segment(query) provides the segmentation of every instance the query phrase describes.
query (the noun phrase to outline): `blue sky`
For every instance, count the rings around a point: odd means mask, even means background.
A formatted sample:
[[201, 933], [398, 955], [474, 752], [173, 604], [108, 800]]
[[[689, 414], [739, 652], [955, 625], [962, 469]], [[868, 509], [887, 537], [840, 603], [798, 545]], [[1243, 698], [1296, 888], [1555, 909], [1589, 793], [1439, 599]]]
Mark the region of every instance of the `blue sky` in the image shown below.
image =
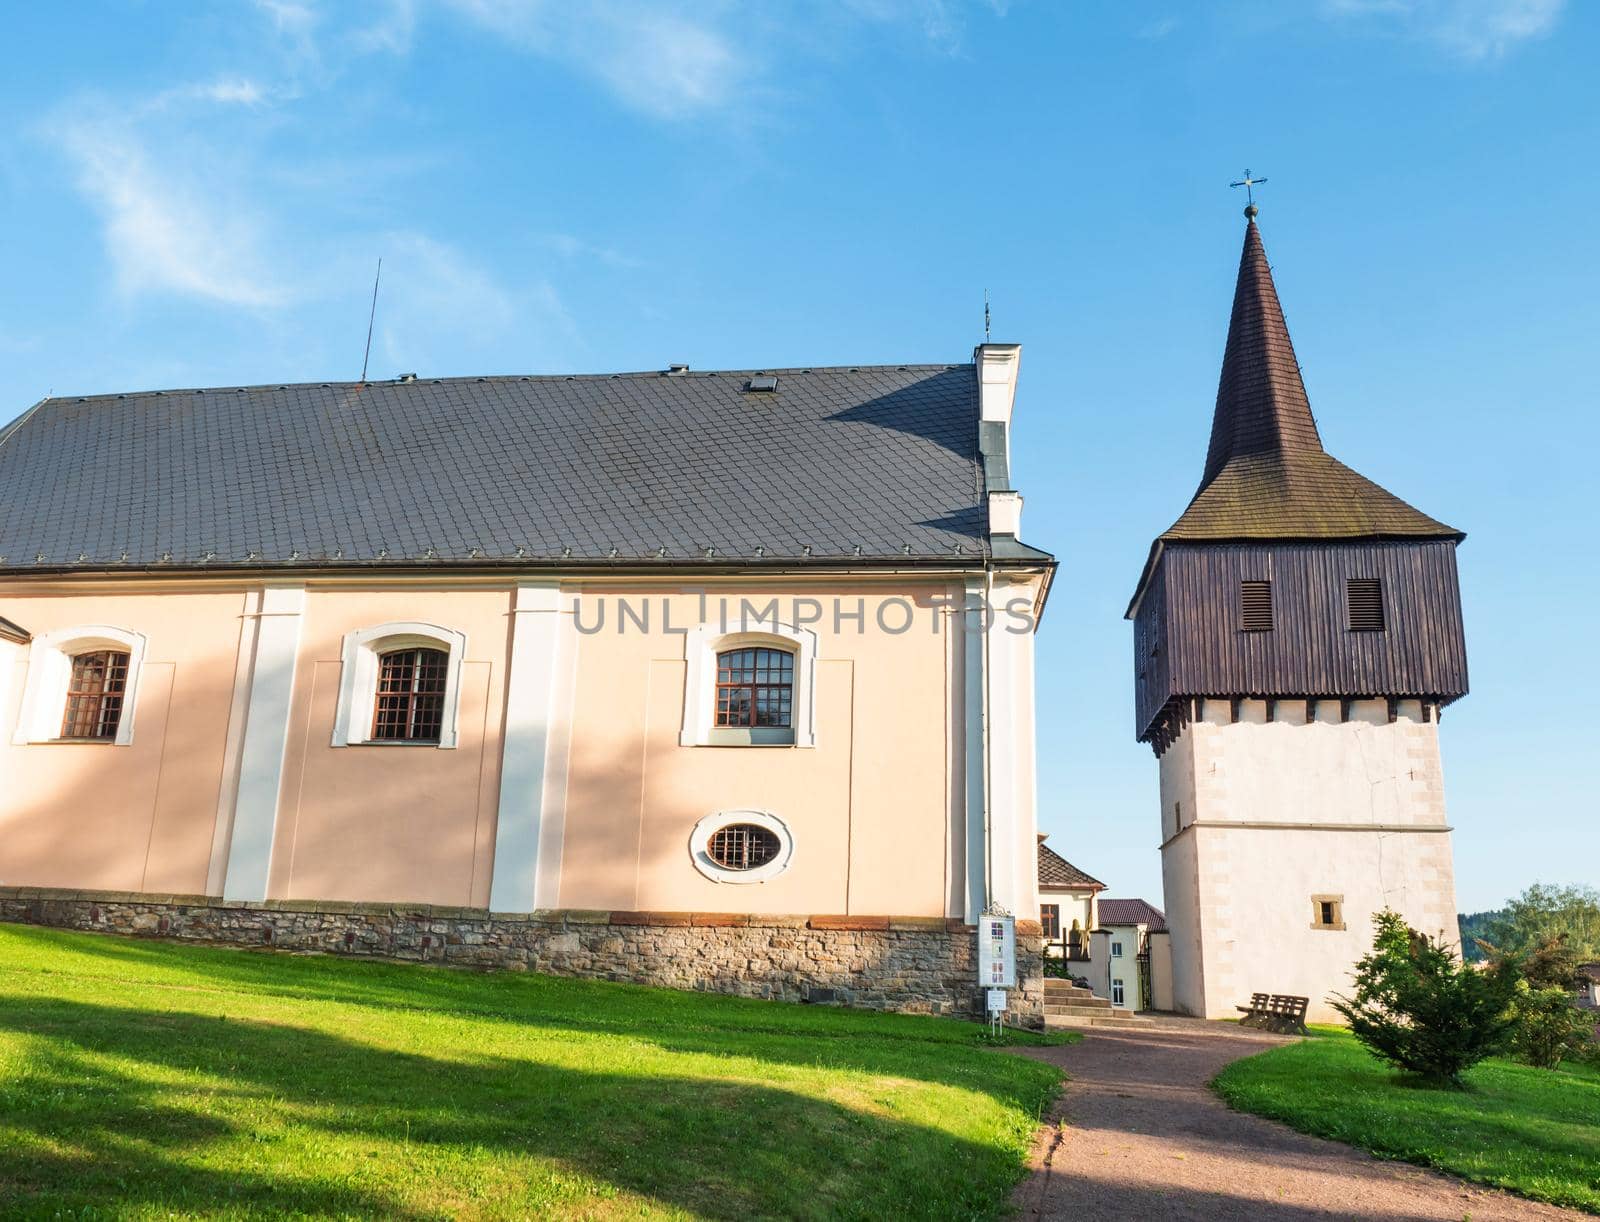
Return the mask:
[[1182, 510], [1202, 468], [1245, 202], [1226, 185], [1248, 165], [1266, 176], [1261, 224], [1324, 439], [1336, 456], [1470, 536], [1461, 554], [1474, 691], [1443, 722], [1461, 907], [1489, 907], [1533, 881], [1595, 881], [1600, 850], [1592, 776], [1597, 584], [1593, 564], [1600, 244], [1600, 7], [1541, 0], [1321, 0], [1207, 5], [883, 0], [801, 3], [265, 0], [255, 4], [21, 6], [9, 14], [0, 150], [5, 292], [0, 297], [0, 415], [13, 416], [45, 394], [356, 377], [374, 262], [384, 258], [373, 376], [631, 370], [683, 359], [700, 368], [967, 360], [991, 292], [996, 338], [1024, 343], [1014, 466], [1027, 500], [1024, 535], [1062, 560], [1040, 641], [1040, 799], [1051, 842], [1118, 892], [1160, 899], [1155, 761], [1132, 737], [1129, 627], [1120, 618], [1150, 540]]

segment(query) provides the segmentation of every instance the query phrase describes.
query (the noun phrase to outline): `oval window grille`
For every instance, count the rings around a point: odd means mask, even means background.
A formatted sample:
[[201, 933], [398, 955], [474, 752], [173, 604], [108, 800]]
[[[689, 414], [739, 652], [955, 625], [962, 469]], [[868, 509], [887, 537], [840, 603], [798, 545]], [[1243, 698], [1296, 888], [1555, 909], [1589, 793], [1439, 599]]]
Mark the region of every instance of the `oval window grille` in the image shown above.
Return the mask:
[[707, 856], [722, 869], [740, 871], [755, 869], [770, 862], [780, 853], [782, 846], [779, 836], [770, 829], [753, 824], [737, 823], [719, 828], [711, 837], [706, 849]]

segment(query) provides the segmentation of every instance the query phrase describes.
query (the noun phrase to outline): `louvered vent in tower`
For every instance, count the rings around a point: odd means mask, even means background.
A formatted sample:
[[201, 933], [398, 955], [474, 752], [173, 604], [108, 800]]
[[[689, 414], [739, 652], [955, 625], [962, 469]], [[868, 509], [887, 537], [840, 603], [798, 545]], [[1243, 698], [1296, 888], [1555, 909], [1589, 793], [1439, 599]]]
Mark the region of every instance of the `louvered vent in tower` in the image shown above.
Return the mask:
[[1247, 632], [1258, 632], [1271, 631], [1274, 627], [1271, 582], [1263, 580], [1246, 580], [1240, 582], [1240, 629]]
[[1353, 632], [1380, 632], [1386, 630], [1386, 626], [1381, 584], [1379, 579], [1365, 578], [1349, 578], [1347, 582], [1348, 629]]

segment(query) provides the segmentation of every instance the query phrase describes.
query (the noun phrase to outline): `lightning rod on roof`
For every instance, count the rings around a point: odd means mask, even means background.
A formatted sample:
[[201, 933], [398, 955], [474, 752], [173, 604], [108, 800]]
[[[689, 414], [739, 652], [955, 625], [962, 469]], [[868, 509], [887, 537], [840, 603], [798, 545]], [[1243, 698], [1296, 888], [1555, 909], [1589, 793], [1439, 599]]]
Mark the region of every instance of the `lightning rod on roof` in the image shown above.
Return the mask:
[[369, 312], [369, 324], [364, 351], [363, 364], [360, 380], [362, 384], [366, 384], [371, 341], [375, 316], [375, 311], [381, 273], [381, 256], [377, 263], [371, 305]]
[[991, 336], [991, 322], [989, 293], [986, 288], [984, 291], [984, 317], [985, 343], [990, 342]]

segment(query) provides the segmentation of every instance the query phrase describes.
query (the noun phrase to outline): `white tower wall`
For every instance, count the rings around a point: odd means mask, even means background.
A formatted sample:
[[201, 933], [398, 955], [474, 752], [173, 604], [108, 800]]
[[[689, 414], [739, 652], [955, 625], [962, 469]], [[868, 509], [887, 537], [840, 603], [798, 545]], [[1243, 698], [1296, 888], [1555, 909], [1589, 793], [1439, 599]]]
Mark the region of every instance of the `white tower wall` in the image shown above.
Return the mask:
[[[1236, 722], [1230, 700], [1204, 700], [1197, 716], [1160, 757], [1165, 910], [1172, 933], [1173, 985], [1176, 1008], [1205, 1017], [1233, 1017], [1254, 991], [1308, 996], [1311, 1021], [1337, 1021], [1327, 996], [1350, 988], [1350, 969], [1371, 946], [1373, 914], [1390, 907], [1421, 931], [1458, 942], [1450, 837], [1445, 811], [1436, 721], [1426, 720], [1419, 700], [1399, 700], [1391, 723], [1387, 700], [1348, 701], [1320, 700], [1308, 725], [1305, 701], [1287, 700], [1266, 701], [1240, 701]], [[1325, 898], [1337, 904], [1337, 928], [1318, 927], [1318, 905]]]

